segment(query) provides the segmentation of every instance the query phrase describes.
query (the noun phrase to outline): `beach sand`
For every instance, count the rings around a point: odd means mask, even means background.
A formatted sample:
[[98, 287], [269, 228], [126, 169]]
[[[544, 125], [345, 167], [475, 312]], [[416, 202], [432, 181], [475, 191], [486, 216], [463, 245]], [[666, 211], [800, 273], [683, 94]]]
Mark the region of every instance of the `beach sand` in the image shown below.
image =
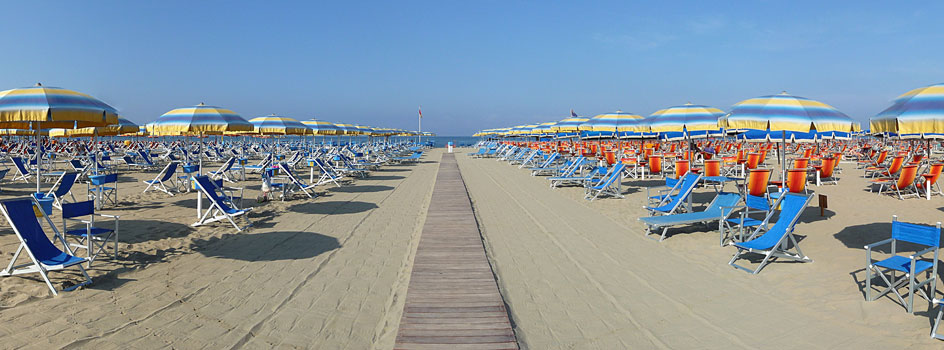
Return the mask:
[[[546, 178], [529, 176], [529, 172], [492, 159], [471, 159], [463, 155], [457, 157], [504, 297], [516, 327], [516, 334], [525, 349], [589, 349], [656, 348], [710, 349], [747, 348], [783, 349], [894, 348], [939, 348], [944, 344], [928, 337], [935, 313], [923, 299], [915, 298], [915, 315], [911, 315], [890, 296], [871, 302], [864, 301], [865, 252], [862, 246], [890, 237], [891, 215], [898, 214], [899, 220], [932, 224], [942, 218], [944, 198], [900, 200], [867, 192], [866, 181], [852, 163], [843, 163], [840, 184], [810, 188], [828, 196], [827, 217], [820, 217], [815, 198], [796, 227], [802, 250], [815, 261], [811, 263], [774, 262], [754, 276], [726, 265], [736, 249], [720, 246], [716, 225], [673, 229], [663, 243], [643, 237], [643, 226], [636, 219], [644, 215], [645, 187], [660, 184], [663, 180], [624, 180], [625, 199], [583, 200], [583, 188], [550, 189]], [[711, 189], [699, 189], [695, 202], [707, 203], [714, 195]]]
[[[412, 260], [438, 167], [439, 150], [433, 150], [416, 164], [387, 166], [345, 187], [321, 186], [316, 189], [323, 195], [313, 200], [298, 198], [282, 202], [254, 203], [259, 190], [258, 174], [236, 185], [247, 186], [244, 204], [255, 206], [250, 216], [255, 227], [239, 234], [231, 226], [218, 223], [196, 228], [189, 226], [196, 220], [195, 193], [172, 196], [157, 192], [140, 194], [144, 187], [140, 180], [153, 178], [157, 170], [147, 173], [122, 173], [119, 188], [120, 207], [100, 212], [121, 215], [119, 260], [97, 260], [90, 270], [94, 284], [53, 298], [38, 274], [0, 278], [0, 348], [294, 348], [351, 349], [392, 348], [396, 335]], [[5, 221], [0, 226], [0, 256], [10, 259], [18, 241]], [[3, 185], [2, 199], [28, 195], [34, 184], [8, 184]], [[57, 287], [80, 281], [77, 269], [50, 273]], [[76, 185], [75, 193], [83, 193], [86, 185]]]
[[[869, 193], [860, 172], [847, 162], [838, 186], [810, 187], [830, 199], [824, 218], [814, 200], [795, 229], [803, 249], [814, 263], [773, 262], [757, 276], [727, 266], [735, 248], [719, 247], [716, 227], [696, 226], [672, 230], [664, 243], [642, 237], [641, 217], [646, 187], [663, 180], [624, 180], [625, 199], [584, 200], [582, 188], [548, 189], [547, 180], [493, 159], [469, 159], [460, 149], [456, 157], [468, 189], [491, 263], [522, 349], [762, 348], [766, 349], [938, 348], [943, 344], [928, 337], [934, 314], [926, 302], [918, 298], [913, 316], [889, 297], [866, 303], [862, 289], [866, 256], [862, 246], [888, 237], [892, 213], [904, 221], [930, 223], [940, 219], [944, 198], [899, 200]], [[193, 229], [195, 195], [140, 194], [143, 184], [129, 182], [154, 177], [154, 172], [122, 175], [120, 208], [102, 212], [122, 214], [120, 260], [98, 260], [91, 270], [93, 285], [52, 298], [38, 276], [0, 278], [0, 348], [53, 348], [76, 347], [117, 348], [267, 348], [390, 349], [394, 344], [414, 256], [442, 150], [431, 150], [418, 164], [388, 166], [345, 187], [322, 186], [322, 197], [255, 204], [259, 180], [247, 182], [246, 200], [256, 206], [251, 215], [255, 227], [241, 234], [221, 223]], [[0, 256], [9, 257], [17, 245], [15, 237], [5, 223], [0, 228]], [[30, 185], [5, 184], [2, 198], [27, 195]], [[58, 286], [78, 280], [76, 272], [50, 274]], [[696, 192], [696, 203], [709, 201], [713, 192], [703, 189]]]

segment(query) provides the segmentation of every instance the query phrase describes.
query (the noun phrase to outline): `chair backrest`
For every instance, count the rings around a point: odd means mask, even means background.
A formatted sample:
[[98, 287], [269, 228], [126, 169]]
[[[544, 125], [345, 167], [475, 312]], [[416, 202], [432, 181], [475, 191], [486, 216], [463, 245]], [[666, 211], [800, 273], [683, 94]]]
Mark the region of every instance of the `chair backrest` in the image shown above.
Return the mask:
[[2, 179], [6, 176], [10, 169], [8, 168], [6, 169], [4, 169], [0, 170], [0, 179]]
[[826, 178], [832, 177], [833, 171], [835, 169], [836, 159], [831, 157], [826, 157], [828, 158], [823, 158], [822, 163], [820, 174], [821, 177]]
[[750, 171], [748, 178], [748, 194], [755, 196], [760, 196], [767, 192], [767, 187], [771, 173], [771, 169], [754, 169]]
[[26, 245], [30, 253], [38, 260], [47, 260], [63, 254], [48, 238], [38, 221], [37, 216], [33, 208], [33, 202], [29, 199], [18, 199], [2, 202], [4, 213], [9, 223], [14, 229], [16, 233], [23, 241]]
[[174, 175], [179, 165], [179, 162], [173, 161], [172, 160], [165, 168], [163, 174], [160, 180], [162, 182], [170, 180]]
[[725, 215], [733, 209], [732, 207], [736, 205], [740, 201], [741, 197], [739, 193], [733, 193], [721, 192], [716, 196], [708, 206], [705, 211], [708, 212], [715, 212], [721, 215]]
[[786, 186], [789, 192], [796, 193], [800, 193], [805, 191], [805, 187], [807, 178], [807, 171], [804, 167], [803, 169], [789, 169], [787, 173]]
[[713, 159], [709, 160], [704, 160], [704, 170], [705, 176], [713, 177], [716, 176], [720, 176], [721, 172], [721, 161], [717, 159]]
[[23, 159], [20, 157], [11, 157], [11, 160], [17, 169], [19, 173], [25, 175], [29, 174], [29, 172], [24, 163], [23, 164]]
[[879, 154], [877, 159], [876, 159], [875, 163], [878, 164], [884, 163], [885, 159], [886, 160], [888, 152], [887, 150], [882, 150]]
[[649, 157], [649, 167], [650, 173], [654, 173], [653, 174], [662, 172], [662, 161], [663, 159], [661, 155], [653, 155]]
[[[770, 240], [774, 238], [778, 239], [790, 231], [800, 216], [813, 195], [806, 195], [790, 193], [784, 193], [775, 204], [775, 207], [778, 203], [781, 209], [779, 213], [778, 221], [773, 225], [763, 237], [767, 236], [771, 233], [776, 234], [766, 240]], [[772, 212], [768, 214], [767, 221], [774, 214]]]
[[116, 183], [118, 180], [118, 174], [114, 174], [99, 175], [91, 176], [89, 178], [93, 185], [98, 185], [98, 186], [110, 183]]
[[941, 175], [944, 168], [944, 163], [935, 163], [929, 167], [928, 174], [932, 176], [926, 180], [931, 184], [929, 185], [934, 185]]
[[224, 164], [220, 169], [219, 172], [222, 172], [229, 171], [232, 167], [235, 162], [236, 158], [234, 157], [230, 157]]
[[69, 161], [74, 170], [78, 170], [84, 168], [84, 166], [79, 159], [73, 159]]
[[892, 175], [898, 173], [902, 166], [904, 161], [904, 156], [899, 155], [894, 157], [888, 169], [888, 175]]
[[71, 218], [90, 215], [94, 214], [94, 201], [90, 200], [86, 201], [71, 203], [64, 203], [62, 206], [62, 217], [67, 218]]
[[122, 158], [124, 162], [128, 165], [132, 165], [136, 164], [132, 159], [130, 156], [123, 156]]
[[688, 173], [690, 166], [690, 161], [688, 160], [676, 160], [675, 175], [675, 179], [679, 179], [687, 173]]
[[798, 158], [794, 159], [794, 162], [793, 167], [799, 169], [805, 169], [808, 167], [809, 163], [809, 158], [805, 157], [801, 158]]
[[892, 229], [892, 239], [928, 246], [939, 247], [940, 243], [941, 230], [939, 222], [937, 227], [898, 221], [897, 216], [893, 216]]
[[76, 181], [78, 176], [78, 172], [68, 172], [63, 174], [59, 180], [59, 184], [53, 193], [58, 197], [61, 197], [66, 194], [70, 192]]
[[751, 209], [767, 211], [771, 210], [770, 209], [770, 204], [766, 196], [761, 195], [761, 196], [752, 195], [750, 194], [746, 194], [744, 199], [745, 201], [745, 206]]
[[903, 167], [900, 173], [896, 186], [898, 189], [902, 189], [912, 185], [917, 175], [918, 164], [910, 164]]
[[811, 157], [813, 149], [809, 148], [808, 148], [804, 150], [804, 153], [802, 158], [807, 158], [807, 159]]
[[220, 210], [225, 212], [230, 213], [234, 210], [227, 205], [219, 196], [216, 191], [217, 186], [205, 175], [201, 175], [194, 178], [198, 185], [200, 189], [213, 203], [219, 206]]
[[761, 154], [759, 153], [749, 153], [745, 165], [748, 169], [753, 169], [757, 168], [761, 158]]

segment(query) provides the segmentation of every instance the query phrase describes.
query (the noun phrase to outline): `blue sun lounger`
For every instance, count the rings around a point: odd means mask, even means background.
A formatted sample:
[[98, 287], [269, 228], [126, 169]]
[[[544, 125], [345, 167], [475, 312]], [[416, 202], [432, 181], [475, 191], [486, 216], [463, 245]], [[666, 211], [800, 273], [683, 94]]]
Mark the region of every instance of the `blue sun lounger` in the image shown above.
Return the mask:
[[[32, 199], [17, 199], [2, 202], [1, 210], [20, 241], [19, 245], [6, 269], [0, 271], [0, 276], [7, 276], [32, 273], [39, 273], [51, 291], [53, 295], [59, 294], [48, 277], [48, 271], [60, 270], [74, 266], [78, 268], [85, 278], [84, 282], [63, 289], [69, 291], [91, 283], [91, 279], [82, 265], [87, 259], [74, 256], [68, 248], [68, 244], [47, 215], [40, 215], [46, 219], [49, 226], [54, 232], [54, 237], [60, 240], [68, 252], [63, 252], [50, 241], [37, 218], [37, 213], [34, 209], [34, 203]], [[16, 261], [24, 251], [32, 262], [16, 265]]]
[[607, 174], [607, 168], [600, 166], [596, 167], [586, 174], [581, 176], [573, 176], [573, 173], [580, 168], [580, 164], [569, 170], [569, 176], [561, 176], [549, 178], [551, 188], [566, 184], [574, 184], [583, 186], [586, 182], [603, 176]]
[[210, 201], [210, 205], [201, 216], [199, 220], [191, 226], [197, 226], [218, 221], [225, 220], [229, 221], [239, 232], [252, 225], [250, 221], [247, 216], [246, 221], [248, 222], [246, 226], [241, 227], [236, 223], [234, 219], [240, 216], [245, 216], [252, 208], [240, 209], [231, 206], [216, 192], [218, 187], [206, 175], [194, 177], [200, 190]]
[[[173, 179], [180, 162], [174, 161], [170, 161], [165, 167], [153, 180], [144, 180], [143, 182], [148, 185], [142, 193], [146, 193], [152, 187], [173, 196], [174, 195], [165, 184]], [[176, 184], [173, 188], [177, 188]]]
[[608, 195], [617, 198], [624, 198], [620, 190], [620, 181], [625, 165], [621, 163], [616, 163], [602, 179], [596, 180], [591, 179], [587, 183], [587, 191], [584, 198], [592, 201], [596, 199], [601, 195]]
[[701, 175], [697, 174], [687, 173], [677, 186], [678, 192], [674, 195], [670, 192], [663, 197], [656, 206], [645, 206], [644, 208], [648, 210], [650, 216], [661, 215], [670, 215], [675, 213], [684, 207], [687, 211], [691, 211], [690, 196], [699, 182]]
[[729, 214], [740, 200], [740, 194], [736, 193], [729, 193], [721, 192], [710, 202], [704, 211], [658, 216], [641, 217], [638, 220], [643, 222], [646, 226], [645, 234], [647, 237], [651, 234], [653, 230], [662, 229], [660, 242], [666, 238], [667, 231], [670, 227], [675, 226], [720, 221]]
[[[798, 245], [793, 233], [794, 227], [813, 195], [805, 195], [789, 193], [785, 193], [773, 204], [774, 209], [779, 206], [781, 209], [776, 223], [767, 230], [768, 225], [775, 212], [771, 211], [764, 220], [762, 225], [758, 226], [749, 238], [744, 242], [733, 243], [738, 250], [728, 264], [734, 267], [756, 275], [768, 263], [772, 257], [783, 258], [803, 262], [813, 262], [810, 258], [804, 255]], [[761, 254], [765, 257], [754, 270], [735, 264], [737, 260], [747, 253]], [[795, 252], [789, 251], [791, 245]]]

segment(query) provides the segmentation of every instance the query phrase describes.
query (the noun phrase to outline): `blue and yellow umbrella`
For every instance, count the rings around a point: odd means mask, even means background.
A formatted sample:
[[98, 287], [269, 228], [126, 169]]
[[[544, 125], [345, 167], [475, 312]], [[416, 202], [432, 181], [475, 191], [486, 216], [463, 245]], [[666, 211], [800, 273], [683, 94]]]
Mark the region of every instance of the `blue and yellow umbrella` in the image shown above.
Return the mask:
[[65, 128], [70, 129], [91, 126], [103, 126], [117, 123], [118, 118], [117, 111], [107, 104], [86, 94], [66, 89], [54, 87], [47, 87], [37, 84], [38, 86], [0, 91], [0, 128], [25, 129], [35, 129], [37, 123], [43, 128]]
[[823, 132], [837, 131], [844, 132], [856, 131], [858, 124], [852, 118], [825, 103], [801, 97], [789, 95], [785, 92], [777, 95], [764, 96], [741, 101], [734, 106], [721, 126], [730, 129], [748, 129], [774, 131], [791, 131], [808, 133], [812, 130]]
[[896, 98], [891, 106], [887, 108], [870, 120], [871, 132], [888, 132], [903, 135], [918, 135], [922, 137], [940, 137], [944, 132], [944, 83], [912, 90]]
[[720, 129], [718, 121], [725, 114], [722, 110], [712, 107], [701, 105], [696, 105], [689, 103], [683, 105], [675, 106], [660, 110], [652, 114], [646, 121], [652, 132], [674, 132], [717, 131]]
[[248, 122], [253, 125], [252, 134], [269, 135], [302, 135], [312, 133], [311, 129], [301, 122], [293, 118], [281, 116], [276, 116], [274, 113], [268, 116], [252, 118]]
[[339, 128], [332, 123], [315, 119], [306, 120], [300, 122], [307, 126], [311, 129], [314, 134], [319, 135], [335, 135], [339, 133]]
[[227, 132], [254, 131], [253, 125], [231, 110], [213, 106], [209, 106], [202, 103], [196, 106], [174, 109], [162, 115], [151, 124], [150, 131], [153, 135], [160, 136], [199, 135], [221, 135]]
[[613, 136], [619, 134], [639, 133], [648, 131], [648, 127], [642, 122], [643, 118], [640, 115], [618, 111], [616, 112], [597, 115], [582, 124], [578, 125], [578, 129], [581, 133], [582, 137], [598, 137]]

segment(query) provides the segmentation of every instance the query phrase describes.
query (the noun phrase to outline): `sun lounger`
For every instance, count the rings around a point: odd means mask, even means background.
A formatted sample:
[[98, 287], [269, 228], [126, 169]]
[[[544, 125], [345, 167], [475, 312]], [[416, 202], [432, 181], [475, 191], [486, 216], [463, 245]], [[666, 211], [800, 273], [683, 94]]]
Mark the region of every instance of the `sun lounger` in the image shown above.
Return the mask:
[[[804, 195], [785, 192], [772, 207], [781, 207], [777, 221], [772, 227], [768, 225], [775, 213], [771, 211], [764, 220], [762, 224], [758, 226], [745, 242], [738, 242], [733, 244], [738, 250], [729, 262], [730, 266], [755, 274], [768, 264], [772, 257], [781, 258], [804, 262], [813, 262], [810, 258], [803, 254], [793, 233], [794, 227], [813, 195]], [[765, 256], [754, 271], [748, 268], [734, 263], [744, 255], [749, 253], [760, 254]], [[795, 252], [790, 251], [791, 244]]]
[[649, 211], [649, 216], [662, 215], [668, 215], [675, 214], [684, 207], [687, 211], [691, 211], [691, 201], [690, 196], [696, 187], [702, 175], [697, 174], [687, 173], [677, 186], [677, 193], [673, 194], [669, 191], [656, 205], [643, 207]]
[[669, 215], [642, 217], [638, 219], [646, 225], [645, 236], [651, 235], [653, 230], [662, 229], [661, 235], [659, 241], [663, 241], [666, 237], [667, 231], [670, 227], [675, 226], [720, 221], [729, 214], [740, 200], [740, 195], [736, 193], [729, 193], [721, 192], [710, 202], [705, 210], [698, 212], [692, 212]]
[[[153, 180], [144, 180], [143, 182], [148, 185], [142, 193], [146, 193], [149, 189], [154, 188], [172, 196], [174, 195], [166, 185], [165, 182], [173, 181], [175, 175], [180, 163], [175, 161], [171, 161], [158, 173]], [[176, 189], [176, 185], [172, 186]]]
[[625, 167], [622, 163], [616, 163], [602, 179], [596, 180], [589, 180], [587, 183], [587, 188], [585, 196], [585, 199], [592, 201], [603, 195], [608, 195], [617, 198], [625, 198], [620, 191], [620, 182], [623, 171]]

